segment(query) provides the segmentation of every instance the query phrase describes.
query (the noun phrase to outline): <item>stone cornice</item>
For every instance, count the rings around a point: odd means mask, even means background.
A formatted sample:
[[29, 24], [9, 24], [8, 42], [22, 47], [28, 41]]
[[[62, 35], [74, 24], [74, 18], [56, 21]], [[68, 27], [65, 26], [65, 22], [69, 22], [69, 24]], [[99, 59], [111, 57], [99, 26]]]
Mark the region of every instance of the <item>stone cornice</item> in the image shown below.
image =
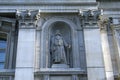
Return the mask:
[[63, 10], [61, 9], [65, 10], [63, 9], [67, 10], [71, 10], [86, 9], [97, 9], [98, 7], [98, 3], [96, 2], [73, 2], [67, 1], [69, 2], [25, 2], [27, 3], [21, 2], [8, 2], [10, 3], [5, 2], [1, 2], [0, 4], [0, 8], [1, 10], [0, 11], [6, 9], [6, 10], [21, 9], [34, 9], [41, 10], [43, 12], [46, 10], [53, 10], [51, 11], [56, 10]]
[[45, 68], [35, 71], [35, 75], [46, 74], [86, 74], [86, 71], [84, 70], [79, 69], [81, 68], [70, 68], [66, 69], [62, 68], [64, 69], [59, 68], [61, 69], [56, 68], [56, 69], [47, 68], [43, 69]]
[[89, 6], [94, 5], [98, 5], [98, 2], [86, 2], [72, 1], [50, 1], [52, 2], [44, 1], [40, 1], [38, 2], [0, 2], [0, 5], [91, 5]]

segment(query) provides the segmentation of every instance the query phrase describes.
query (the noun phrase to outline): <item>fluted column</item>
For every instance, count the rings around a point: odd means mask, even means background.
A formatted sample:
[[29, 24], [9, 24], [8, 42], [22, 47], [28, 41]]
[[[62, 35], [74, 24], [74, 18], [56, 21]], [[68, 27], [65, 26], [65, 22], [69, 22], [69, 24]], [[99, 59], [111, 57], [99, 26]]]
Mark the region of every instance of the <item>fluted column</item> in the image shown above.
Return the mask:
[[104, 16], [100, 16], [100, 19], [98, 23], [100, 28], [101, 36], [101, 40], [102, 48], [103, 56], [104, 64], [105, 68], [106, 80], [114, 80], [113, 74], [112, 63], [111, 58], [109, 45], [107, 31], [108, 23], [108, 19]]

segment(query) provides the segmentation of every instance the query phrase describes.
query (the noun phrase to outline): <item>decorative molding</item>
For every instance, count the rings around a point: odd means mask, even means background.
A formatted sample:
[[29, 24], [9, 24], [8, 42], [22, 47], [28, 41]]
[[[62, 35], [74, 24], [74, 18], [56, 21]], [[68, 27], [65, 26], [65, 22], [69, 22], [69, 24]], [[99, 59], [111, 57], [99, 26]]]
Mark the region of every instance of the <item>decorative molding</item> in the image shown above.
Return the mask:
[[47, 10], [51, 10], [50, 12], [54, 12], [52, 10], [58, 10], [59, 11], [63, 9], [64, 10], [75, 10], [80, 8], [84, 8], [83, 9], [85, 8], [88, 9], [92, 8], [93, 9], [97, 9], [98, 8], [97, 5], [98, 7], [98, 2], [90, 2], [92, 1], [88, 2], [77, 2], [73, 1], [75, 2], [71, 1], [67, 1], [63, 2], [62, 1], [56, 2], [57, 1], [47, 2], [49, 1], [43, 2], [38, 1], [36, 2], [31, 2], [25, 1], [27, 2], [2, 2], [0, 3], [0, 7], [1, 11], [3, 9], [11, 10], [12, 9], [34, 9], [32, 10], [36, 9], [40, 9], [43, 13], [43, 10], [46, 10], [47, 13]]
[[60, 67], [60, 69], [56, 68], [57, 69], [53, 68], [55, 69], [49, 68], [42, 68], [39, 70], [35, 71], [35, 75], [46, 74], [86, 74], [86, 71], [82, 70], [79, 68], [68, 68], [64, 69], [66, 68], [61, 69]]
[[60, 5], [64, 5], [62, 4], [67, 5], [90, 5], [91, 7], [91, 3], [93, 5], [97, 5], [98, 3], [99, 2], [94, 2], [88, 1], [90, 2], [82, 1], [33, 1], [35, 2], [31, 1], [33, 2], [29, 1], [31, 2], [24, 1], [26, 2], [21, 1], [23, 2], [1, 2], [0, 0], [0, 5], [35, 5], [33, 4], [40, 5], [55, 5], [53, 4]]

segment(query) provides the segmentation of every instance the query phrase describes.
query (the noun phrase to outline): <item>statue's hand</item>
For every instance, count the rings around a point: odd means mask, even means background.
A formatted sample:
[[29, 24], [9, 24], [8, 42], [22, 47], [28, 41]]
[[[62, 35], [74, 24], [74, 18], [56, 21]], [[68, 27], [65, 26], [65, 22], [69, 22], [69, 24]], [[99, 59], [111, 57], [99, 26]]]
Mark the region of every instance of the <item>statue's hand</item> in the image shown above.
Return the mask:
[[72, 45], [68, 44], [68, 48], [71, 48], [71, 46]]

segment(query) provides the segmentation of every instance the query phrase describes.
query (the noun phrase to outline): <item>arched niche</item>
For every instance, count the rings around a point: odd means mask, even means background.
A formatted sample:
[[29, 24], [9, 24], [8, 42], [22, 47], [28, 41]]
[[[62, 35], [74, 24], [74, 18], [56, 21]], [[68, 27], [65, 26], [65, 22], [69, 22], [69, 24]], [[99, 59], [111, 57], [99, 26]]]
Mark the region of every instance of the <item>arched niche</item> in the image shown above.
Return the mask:
[[70, 43], [71, 43], [71, 30], [69, 26], [69, 25], [64, 22], [60, 21], [55, 21], [57, 22], [52, 23], [49, 28], [49, 32], [50, 36], [53, 36], [54, 35], [56, 30], [60, 30], [60, 31], [62, 35], [65, 39], [66, 40]]
[[78, 63], [79, 61], [79, 57], [78, 42], [77, 28], [76, 26], [73, 22], [67, 19], [61, 18], [52, 18], [48, 20], [43, 24], [42, 28], [41, 39], [41, 48], [40, 57], [41, 55], [40, 60], [40, 68], [50, 68], [51, 64], [50, 59], [50, 37], [54, 34], [56, 30], [60, 30], [63, 36], [68, 43], [70, 43], [71, 47], [70, 56], [70, 61], [71, 59], [70, 63], [70, 67], [77, 68], [81, 67], [80, 66]]
[[[68, 24], [64, 22], [60, 21], [55, 21], [57, 22], [52, 23], [49, 28], [49, 39], [48, 37], [49, 40], [49, 44], [50, 46], [51, 40], [55, 35], [57, 30], [59, 30], [60, 31], [61, 35], [66, 43], [67, 44], [71, 46], [72, 46], [72, 42], [71, 39], [72, 41], [71, 36], [71, 30]], [[72, 67], [72, 62], [73, 58], [72, 57], [72, 48], [70, 46], [69, 50], [68, 48], [65, 48], [65, 56], [67, 61], [67, 65], [70, 67]], [[49, 48], [50, 55], [49, 63], [51, 64], [49, 64], [51, 68], [52, 63], [52, 59], [51, 56], [52, 58], [52, 54], [50, 50]], [[50, 48], [51, 46], [48, 47]]]

